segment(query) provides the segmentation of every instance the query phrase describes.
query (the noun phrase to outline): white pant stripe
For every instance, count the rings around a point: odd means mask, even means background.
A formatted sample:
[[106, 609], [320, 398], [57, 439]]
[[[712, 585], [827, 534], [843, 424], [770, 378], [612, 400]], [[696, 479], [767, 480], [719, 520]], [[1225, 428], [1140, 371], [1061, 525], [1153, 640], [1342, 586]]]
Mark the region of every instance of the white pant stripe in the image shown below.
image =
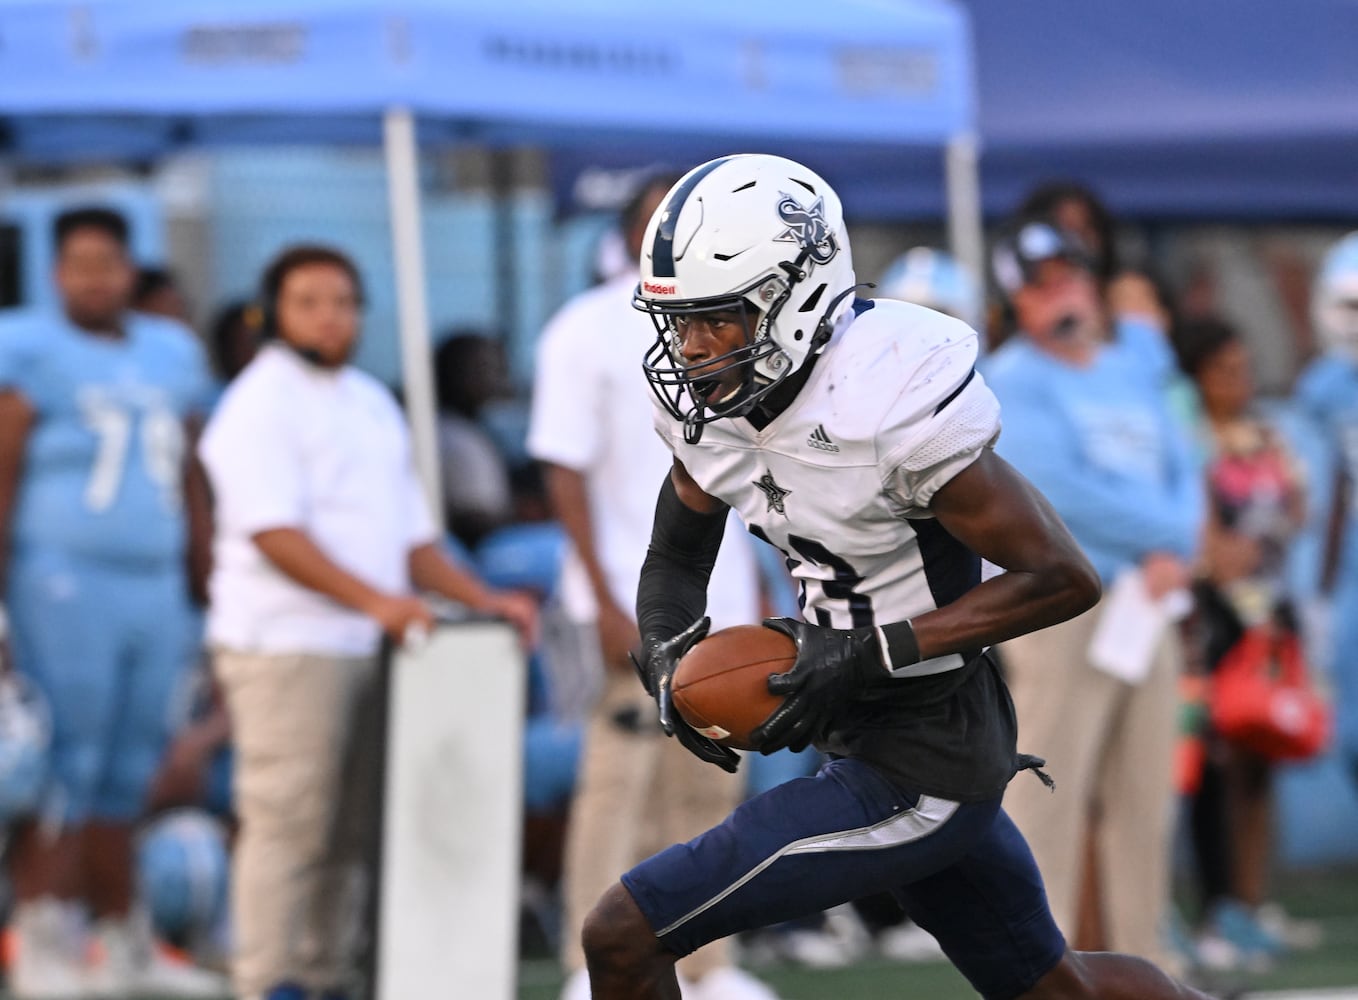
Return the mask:
[[913, 808], [891, 816], [871, 826], [819, 835], [790, 843], [768, 857], [722, 891], [658, 932], [657, 936], [664, 936], [716, 905], [784, 856], [850, 850], [878, 850], [898, 847], [926, 837], [947, 822], [959, 807], [959, 803], [929, 796], [921, 796]]

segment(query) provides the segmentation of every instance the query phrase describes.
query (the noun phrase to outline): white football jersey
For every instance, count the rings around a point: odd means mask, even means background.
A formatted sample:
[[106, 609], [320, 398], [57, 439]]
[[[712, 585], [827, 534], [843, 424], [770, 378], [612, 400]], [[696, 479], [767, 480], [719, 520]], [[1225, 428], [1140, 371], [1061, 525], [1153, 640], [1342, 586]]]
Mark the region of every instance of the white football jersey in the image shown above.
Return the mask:
[[[685, 442], [682, 425], [656, 404], [654, 417], [659, 433], [701, 488], [735, 508], [751, 532], [781, 549], [801, 587], [804, 615], [809, 622], [839, 628], [881, 625], [913, 617], [953, 601], [981, 581], [981, 559], [942, 528], [928, 511], [934, 493], [994, 444], [1000, 429], [999, 404], [976, 369], [978, 337], [968, 325], [929, 309], [890, 300], [860, 301], [839, 327], [792, 404], [760, 432], [744, 418], [721, 419], [706, 425], [698, 445]], [[962, 666], [965, 657], [951, 654], [896, 670], [896, 677], [932, 674]]]

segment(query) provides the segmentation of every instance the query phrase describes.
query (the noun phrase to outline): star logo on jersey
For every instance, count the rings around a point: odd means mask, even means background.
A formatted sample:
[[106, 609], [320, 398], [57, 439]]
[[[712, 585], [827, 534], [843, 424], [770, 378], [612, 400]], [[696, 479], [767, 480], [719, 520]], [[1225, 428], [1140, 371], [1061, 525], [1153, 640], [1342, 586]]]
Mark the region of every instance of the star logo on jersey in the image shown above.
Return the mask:
[[767, 472], [753, 483], [765, 495], [767, 502], [767, 511], [774, 511], [786, 517], [785, 499], [792, 491], [780, 487], [774, 479], [771, 473]]
[[773, 239], [777, 241], [793, 243], [808, 251], [811, 261], [821, 265], [828, 264], [839, 252], [837, 240], [826, 219], [823, 196], [817, 198], [809, 208], [802, 206], [795, 197], [782, 191], [777, 208], [778, 216], [788, 227]]

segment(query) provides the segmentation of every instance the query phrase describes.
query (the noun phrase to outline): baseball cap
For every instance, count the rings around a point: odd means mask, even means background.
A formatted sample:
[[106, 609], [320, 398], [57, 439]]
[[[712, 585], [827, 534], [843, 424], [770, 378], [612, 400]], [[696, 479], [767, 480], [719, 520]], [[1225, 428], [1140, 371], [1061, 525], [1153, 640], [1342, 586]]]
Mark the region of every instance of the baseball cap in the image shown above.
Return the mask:
[[1046, 218], [1028, 218], [1011, 227], [997, 239], [992, 251], [992, 267], [997, 284], [1006, 296], [1011, 296], [1035, 277], [1039, 265], [1050, 260], [1063, 259], [1092, 272], [1094, 263], [1092, 255], [1079, 237]]

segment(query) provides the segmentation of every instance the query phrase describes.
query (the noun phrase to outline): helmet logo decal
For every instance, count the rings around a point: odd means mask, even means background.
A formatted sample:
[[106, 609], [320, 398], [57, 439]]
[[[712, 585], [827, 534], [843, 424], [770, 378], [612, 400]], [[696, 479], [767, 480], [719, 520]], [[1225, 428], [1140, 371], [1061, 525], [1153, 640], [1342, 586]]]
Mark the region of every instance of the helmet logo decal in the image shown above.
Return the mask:
[[826, 220], [823, 196], [816, 199], [809, 208], [802, 206], [793, 195], [781, 192], [777, 208], [778, 217], [788, 226], [774, 241], [794, 243], [808, 252], [812, 262], [822, 265], [828, 264], [839, 252], [837, 240]]

